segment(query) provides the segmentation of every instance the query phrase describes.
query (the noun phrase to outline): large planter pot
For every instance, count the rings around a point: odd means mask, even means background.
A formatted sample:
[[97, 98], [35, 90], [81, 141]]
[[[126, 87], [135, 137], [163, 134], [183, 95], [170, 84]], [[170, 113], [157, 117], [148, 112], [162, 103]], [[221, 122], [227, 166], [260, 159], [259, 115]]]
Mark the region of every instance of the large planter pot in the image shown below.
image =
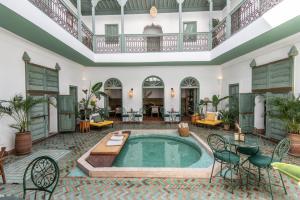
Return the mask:
[[16, 155], [24, 155], [30, 153], [31, 153], [32, 145], [32, 137], [30, 132], [26, 132], [24, 133], [17, 133], [15, 139], [15, 151]]
[[288, 139], [289, 138], [291, 142], [291, 146], [289, 152], [289, 154], [297, 157], [300, 157], [300, 134], [295, 134], [289, 133], [288, 135]]
[[200, 116], [198, 115], [192, 115], [191, 118], [191, 123], [194, 124], [195, 124], [197, 120], [200, 120]]
[[224, 124], [224, 130], [228, 131], [229, 129], [230, 131], [230, 124]]

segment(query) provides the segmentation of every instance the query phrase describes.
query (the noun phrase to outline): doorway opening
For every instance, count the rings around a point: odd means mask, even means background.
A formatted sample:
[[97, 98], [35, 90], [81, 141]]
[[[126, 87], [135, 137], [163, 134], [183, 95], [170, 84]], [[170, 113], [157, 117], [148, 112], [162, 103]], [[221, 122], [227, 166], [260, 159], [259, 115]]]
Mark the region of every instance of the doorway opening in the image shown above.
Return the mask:
[[164, 111], [164, 84], [161, 78], [160, 78], [156, 76], [150, 76], [145, 79], [143, 83], [142, 90], [143, 88], [143, 108], [144, 120], [153, 121], [159, 121], [163, 120], [161, 113]]
[[198, 106], [200, 89], [200, 85], [198, 81], [198, 80], [193, 77], [187, 77], [183, 79], [180, 85], [181, 97], [181, 114], [183, 118], [183, 120], [190, 120], [191, 116], [192, 115], [198, 112]]
[[105, 99], [105, 107], [107, 110], [107, 114], [109, 119], [113, 119], [115, 121], [121, 121], [122, 119], [122, 85], [121, 81], [115, 78], [111, 78], [107, 80], [104, 85], [104, 89], [107, 96]]
[[146, 26], [144, 29], [143, 34], [146, 36], [147, 52], [160, 52], [161, 50], [162, 35], [163, 33], [161, 26], [157, 25], [154, 25], [153, 22], [150, 26]]

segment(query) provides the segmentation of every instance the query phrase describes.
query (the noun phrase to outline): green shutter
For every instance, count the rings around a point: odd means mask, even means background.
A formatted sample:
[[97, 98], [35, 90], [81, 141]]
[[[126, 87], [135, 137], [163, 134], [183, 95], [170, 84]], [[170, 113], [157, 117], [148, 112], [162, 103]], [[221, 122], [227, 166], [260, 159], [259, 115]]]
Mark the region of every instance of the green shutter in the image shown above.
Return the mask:
[[[31, 132], [33, 141], [36, 140], [46, 137], [47, 137], [48, 133], [48, 104], [49, 103], [45, 102], [34, 106], [30, 111], [29, 116], [29, 129]], [[44, 96], [31, 96], [36, 99], [42, 98], [45, 99], [47, 98]]]
[[239, 123], [243, 133], [252, 133], [254, 128], [254, 108], [255, 104], [254, 99], [254, 95], [251, 93], [241, 93], [239, 96]]
[[269, 138], [273, 139], [280, 140], [286, 137], [287, 132], [286, 128], [286, 124], [282, 121], [278, 119], [275, 119], [270, 116], [270, 113], [275, 112], [276, 112], [277, 108], [271, 104], [272, 99], [273, 99], [276, 97], [284, 97], [288, 98], [289, 93], [280, 93], [276, 94], [272, 93], [267, 93], [266, 105], [267, 109], [266, 122], [266, 136]]
[[292, 67], [291, 67], [293, 64], [292, 59], [285, 59], [287, 60], [283, 60], [270, 65], [269, 64], [268, 75], [268, 88], [277, 88], [288, 87], [292, 87]]
[[53, 70], [42, 67], [28, 63], [26, 65], [26, 84], [27, 90], [32, 91], [37, 91], [54, 92], [58, 92], [59, 90], [58, 75], [58, 71]]
[[267, 66], [260, 66], [262, 67], [253, 68], [252, 71], [252, 88], [253, 90], [264, 89], [268, 88], [267, 73], [268, 69]]
[[118, 43], [119, 41], [119, 33], [118, 24], [105, 24], [105, 42], [108, 43]]
[[75, 113], [74, 96], [70, 95], [60, 95], [59, 98], [59, 104], [58, 102], [59, 108], [59, 132], [74, 132], [76, 127], [75, 120]]
[[267, 89], [280, 88], [285, 88], [292, 87], [293, 85], [293, 59], [291, 58], [287, 58], [289, 59], [286, 59], [271, 63], [262, 66], [256, 67], [255, 66], [252, 70], [252, 89], [255, 90]]
[[197, 22], [195, 21], [193, 22], [183, 22], [183, 28], [184, 28], [183, 32], [186, 33], [191, 33], [189, 34], [197, 33]]

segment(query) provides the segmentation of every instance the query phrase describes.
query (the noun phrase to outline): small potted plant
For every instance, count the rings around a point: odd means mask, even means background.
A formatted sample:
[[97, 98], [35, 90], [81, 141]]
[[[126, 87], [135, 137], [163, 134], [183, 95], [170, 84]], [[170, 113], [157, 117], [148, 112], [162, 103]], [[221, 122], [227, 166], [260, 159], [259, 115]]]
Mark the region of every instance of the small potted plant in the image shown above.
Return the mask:
[[45, 99], [36, 99], [32, 97], [29, 97], [25, 98], [21, 95], [16, 95], [10, 100], [1, 100], [0, 103], [0, 112], [5, 115], [9, 116], [16, 122], [12, 124], [9, 126], [19, 131], [16, 133], [15, 140], [15, 151], [17, 155], [22, 155], [27, 154], [31, 152], [32, 144], [32, 140], [31, 133], [29, 130], [29, 113], [32, 108], [36, 105], [42, 103], [46, 101]]
[[224, 130], [228, 131], [233, 123], [234, 123], [234, 118], [233, 113], [229, 110], [224, 110], [220, 111], [221, 120], [223, 121], [224, 129]]
[[283, 98], [279, 97], [274, 99], [271, 102], [272, 105], [276, 107], [275, 111], [271, 112], [270, 115], [271, 117], [279, 119], [283, 121], [286, 125], [287, 135], [291, 142], [291, 146], [290, 149], [289, 154], [299, 157], [300, 155], [300, 97], [296, 98], [295, 96], [292, 96], [288, 98]]

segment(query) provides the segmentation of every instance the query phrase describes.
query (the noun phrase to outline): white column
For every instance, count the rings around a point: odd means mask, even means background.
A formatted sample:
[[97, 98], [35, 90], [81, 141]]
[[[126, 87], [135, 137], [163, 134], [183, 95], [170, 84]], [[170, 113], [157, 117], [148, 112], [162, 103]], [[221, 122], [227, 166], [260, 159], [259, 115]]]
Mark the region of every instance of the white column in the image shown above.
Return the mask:
[[77, 0], [77, 7], [78, 23], [78, 31], [77, 29], [78, 33], [78, 40], [81, 41], [82, 41], [82, 30], [81, 26], [82, 28], [82, 24], [81, 15], [82, 17], [81, 12], [81, 0]]
[[183, 28], [182, 13], [182, 5], [184, 1], [185, 0], [177, 0], [177, 2], [179, 5], [179, 46], [178, 44], [179, 48], [179, 51], [182, 51], [183, 47]]
[[124, 52], [125, 52], [125, 42], [124, 27], [124, 8], [126, 4], [127, 0], [117, 0], [121, 8], [121, 51]]
[[95, 18], [95, 9], [98, 3], [99, 2], [102, 0], [93, 0], [91, 1], [92, 5], [92, 25], [93, 41], [93, 49], [95, 52], [96, 46], [96, 42], [95, 37], [96, 33]]
[[212, 49], [212, 45], [213, 41], [212, 37], [213, 23], [213, 0], [209, 0], [209, 49]]
[[231, 8], [231, 0], [226, 0], [227, 6], [227, 10], [226, 25], [226, 38], [229, 38], [231, 35], [231, 14], [230, 16]]

